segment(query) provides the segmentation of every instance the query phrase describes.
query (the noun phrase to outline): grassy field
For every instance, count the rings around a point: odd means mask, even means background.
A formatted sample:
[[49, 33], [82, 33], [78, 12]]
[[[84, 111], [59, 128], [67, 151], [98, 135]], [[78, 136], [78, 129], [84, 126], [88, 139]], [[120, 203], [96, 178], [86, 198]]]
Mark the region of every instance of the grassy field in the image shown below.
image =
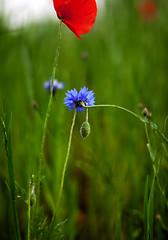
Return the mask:
[[[94, 108], [89, 110], [89, 120], [91, 127], [91, 132], [88, 138], [83, 140], [80, 135], [80, 128], [85, 119], [85, 113], [78, 113], [74, 130], [71, 149], [59, 211], [56, 221], [59, 223], [68, 219], [62, 226], [58, 239], [62, 239], [96, 240], [159, 239], [168, 239], [168, 155], [167, 150], [168, 144], [148, 126], [149, 140], [145, 133], [145, 124], [127, 113], [116, 109], [108, 108]], [[142, 105], [152, 112], [151, 121], [157, 124], [161, 132], [167, 135], [166, 120], [168, 113], [168, 61], [167, 57], [168, 45], [168, 26], [167, 22], [168, 4], [167, 0], [157, 1], [157, 17], [152, 21], [143, 21], [138, 14], [135, 1], [105, 1], [104, 11], [98, 8], [98, 16], [93, 29], [80, 40], [64, 25], [62, 31], [61, 49], [56, 74], [57, 79], [64, 82], [65, 88], [57, 92], [53, 99], [51, 113], [49, 119], [44, 151], [43, 176], [41, 187], [40, 204], [43, 208], [43, 214], [33, 214], [33, 205], [31, 209], [31, 239], [47, 239], [38, 237], [36, 231], [46, 217], [46, 226], [50, 223], [56, 204], [62, 171], [67, 149], [69, 133], [73, 115], [63, 103], [66, 91], [76, 88], [78, 91], [85, 86], [94, 91], [96, 104], [116, 104], [129, 109], [142, 117]], [[0, 30], [0, 116], [3, 116], [2, 106], [4, 101], [8, 125], [10, 113], [12, 112], [12, 125], [11, 130], [13, 150], [13, 159], [15, 180], [19, 186], [16, 190], [16, 207], [20, 231], [22, 239], [27, 239], [28, 217], [28, 209], [27, 199], [29, 188], [30, 176], [38, 176], [38, 163], [43, 125], [49, 98], [49, 94], [43, 87], [44, 82], [51, 77], [57, 43], [58, 31], [58, 22], [46, 21], [28, 26], [15, 30], [10, 30], [6, 25], [6, 19], [1, 17]], [[8, 163], [4, 146], [3, 128], [0, 124], [0, 239], [14, 239], [14, 226], [12, 214], [12, 205], [10, 193], [10, 180], [8, 180]], [[150, 140], [151, 153], [148, 149], [147, 144]], [[32, 107], [34, 100], [37, 104], [37, 108]], [[23, 199], [17, 197], [23, 195]], [[37, 191], [35, 182], [35, 193]]]

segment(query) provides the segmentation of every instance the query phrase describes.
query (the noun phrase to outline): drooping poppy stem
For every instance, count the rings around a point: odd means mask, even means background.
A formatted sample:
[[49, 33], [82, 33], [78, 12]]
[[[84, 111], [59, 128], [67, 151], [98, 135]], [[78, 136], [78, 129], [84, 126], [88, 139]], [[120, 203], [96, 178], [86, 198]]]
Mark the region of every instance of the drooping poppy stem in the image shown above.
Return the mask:
[[44, 146], [46, 134], [48, 119], [50, 114], [52, 102], [53, 94], [53, 85], [56, 73], [57, 66], [58, 62], [58, 59], [60, 51], [61, 37], [61, 33], [62, 21], [60, 21], [58, 37], [58, 41], [57, 46], [56, 53], [53, 66], [52, 77], [52, 81], [51, 85], [50, 94], [48, 105], [48, 107], [46, 113], [45, 119], [43, 127], [42, 137], [40, 150], [39, 161], [38, 178], [37, 195], [37, 208], [39, 204], [40, 194], [40, 187], [42, 171], [42, 163], [44, 155]]
[[74, 113], [74, 114], [72, 122], [70, 131], [68, 144], [66, 156], [64, 164], [62, 173], [60, 186], [58, 194], [58, 196], [56, 204], [55, 211], [50, 224], [49, 233], [48, 239], [49, 239], [53, 236], [50, 236], [53, 234], [53, 230], [55, 226], [55, 222], [58, 211], [59, 206], [62, 194], [64, 183], [65, 175], [68, 161], [70, 153], [71, 144], [72, 140], [73, 131], [75, 123], [76, 115], [76, 107]]

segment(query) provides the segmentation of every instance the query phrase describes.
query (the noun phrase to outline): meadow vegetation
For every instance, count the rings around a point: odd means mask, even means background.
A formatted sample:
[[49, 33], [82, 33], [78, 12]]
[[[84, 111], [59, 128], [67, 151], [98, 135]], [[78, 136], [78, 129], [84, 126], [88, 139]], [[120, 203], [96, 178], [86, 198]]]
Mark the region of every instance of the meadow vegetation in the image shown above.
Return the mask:
[[[168, 143], [161, 138], [148, 124], [148, 135], [145, 130], [145, 124], [127, 113], [116, 109], [104, 108], [89, 109], [89, 121], [91, 128], [91, 132], [87, 139], [81, 139], [80, 128], [85, 119], [85, 112], [78, 113], [75, 124], [69, 161], [65, 177], [65, 182], [56, 223], [66, 222], [57, 228], [57, 239], [65, 239], [94, 240], [145, 239], [167, 239], [168, 235]], [[127, 108], [143, 117], [142, 111], [145, 106], [152, 114], [151, 121], [156, 123], [162, 133], [167, 136], [168, 94], [168, 62], [167, 58], [168, 28], [167, 20], [168, 10], [168, 1], [157, 1], [158, 14], [156, 19], [152, 21], [142, 21], [135, 6], [135, 1], [106, 1], [102, 12], [98, 7], [98, 16], [93, 29], [80, 40], [63, 24], [62, 33], [61, 47], [56, 76], [58, 81], [63, 81], [65, 85], [64, 90], [58, 90], [53, 98], [51, 113], [49, 119], [45, 144], [40, 201], [40, 211], [31, 218], [31, 239], [45, 239], [45, 230], [50, 222], [56, 204], [63, 165], [67, 149], [68, 137], [73, 115], [63, 103], [66, 90], [79, 89], [85, 86], [94, 91], [96, 104], [116, 104]], [[57, 43], [58, 29], [58, 21], [47, 21], [36, 23], [14, 30], [6, 26], [7, 19], [1, 17], [0, 28], [0, 116], [4, 118], [4, 110], [6, 117], [6, 128], [8, 129], [10, 118], [12, 111], [11, 135], [14, 170], [16, 198], [15, 202], [21, 239], [27, 239], [28, 211], [27, 199], [30, 192], [30, 179], [35, 176], [32, 184], [36, 190], [38, 170], [38, 162], [43, 125], [49, 97], [49, 93], [43, 87], [45, 81], [51, 77]], [[8, 177], [8, 162], [5, 151], [4, 142], [3, 123], [0, 128], [0, 239], [14, 239], [14, 226], [12, 214], [12, 204], [10, 192], [10, 181]], [[33, 211], [36, 198], [29, 210]], [[40, 232], [37, 238], [37, 228]], [[3, 101], [5, 106], [3, 111]]]

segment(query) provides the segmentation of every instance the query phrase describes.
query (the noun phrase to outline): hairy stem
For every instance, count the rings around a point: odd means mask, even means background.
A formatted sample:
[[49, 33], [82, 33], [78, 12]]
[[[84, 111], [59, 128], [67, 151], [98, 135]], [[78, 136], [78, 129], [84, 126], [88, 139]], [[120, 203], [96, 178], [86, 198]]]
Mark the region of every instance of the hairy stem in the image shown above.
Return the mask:
[[39, 180], [38, 178], [37, 195], [37, 204], [38, 206], [40, 195], [40, 185], [41, 181], [42, 163], [44, 155], [44, 146], [46, 134], [47, 128], [48, 119], [50, 114], [52, 102], [53, 92], [53, 85], [56, 72], [58, 60], [60, 50], [61, 36], [61, 31], [62, 21], [60, 21], [59, 30], [58, 38], [58, 42], [57, 46], [56, 53], [53, 66], [52, 79], [51, 87], [50, 92], [50, 96], [47, 110], [44, 122], [42, 136], [40, 151], [39, 162], [39, 167], [38, 174]]
[[83, 105], [84, 108], [89, 108], [104, 107], [110, 107], [114, 108], [119, 109], [128, 113], [140, 120], [142, 122], [150, 125], [153, 131], [159, 135], [162, 140], [168, 144], [168, 140], [166, 136], [162, 133], [159, 131], [161, 130], [159, 130], [157, 125], [150, 121], [146, 118], [144, 118], [127, 109], [123, 107], [116, 105], [100, 104], [102, 105], [95, 105], [87, 106]]
[[86, 122], [88, 122], [88, 109], [86, 109]]
[[[52, 234], [54, 226], [55, 226], [55, 221], [58, 210], [58, 209], [60, 202], [62, 194], [64, 184], [65, 174], [66, 170], [69, 157], [70, 153], [71, 144], [72, 140], [73, 131], [75, 123], [76, 115], [76, 109], [75, 109], [73, 118], [70, 131], [68, 145], [66, 156], [64, 164], [62, 173], [60, 186], [58, 194], [58, 196], [56, 204], [55, 211], [53, 217], [51, 221], [49, 234]], [[50, 238], [50, 235], [49, 236]]]
[[85, 108], [89, 108], [104, 107], [110, 107], [122, 110], [132, 115], [137, 118], [141, 121], [145, 122], [146, 120], [139, 116], [133, 112], [123, 107], [116, 105], [102, 104], [101, 105], [97, 105], [85, 106], [86, 105], [82, 106]]

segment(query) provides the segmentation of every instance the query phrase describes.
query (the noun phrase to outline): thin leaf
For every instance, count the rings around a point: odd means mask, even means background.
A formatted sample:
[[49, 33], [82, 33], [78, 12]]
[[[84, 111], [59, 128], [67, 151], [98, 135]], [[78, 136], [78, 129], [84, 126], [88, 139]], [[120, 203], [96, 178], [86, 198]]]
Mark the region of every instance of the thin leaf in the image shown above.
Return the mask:
[[25, 189], [23, 188], [15, 181], [15, 187], [16, 199], [23, 200], [25, 203], [27, 201], [28, 197]]
[[154, 214], [154, 196], [155, 180], [155, 174], [153, 178], [150, 194], [149, 197], [148, 208], [149, 224], [149, 239], [152, 240], [153, 240], [153, 230]]
[[7, 132], [6, 125], [6, 117], [5, 112], [4, 110], [4, 115], [5, 119], [1, 118], [4, 134], [4, 141], [6, 153], [8, 161], [8, 166], [9, 184], [10, 192], [12, 203], [12, 215], [14, 227], [14, 238], [18, 240], [20, 240], [20, 233], [19, 228], [17, 215], [15, 201], [15, 184], [14, 175], [13, 160], [12, 147], [11, 130], [12, 114], [11, 114], [9, 127]]
[[49, 235], [47, 239], [50, 240], [56, 239], [60, 239], [64, 236], [62, 235], [61, 234], [62, 228], [64, 224], [69, 220], [67, 219], [65, 219], [65, 220], [56, 225], [53, 229], [52, 227], [52, 231], [51, 233], [51, 228], [49, 228], [50, 232], [49, 231]]
[[164, 122], [164, 133], [166, 137], [167, 124], [168, 116], [168, 115], [167, 115]]
[[65, 220], [61, 222], [58, 224], [57, 223], [56, 229], [55, 227], [56, 232], [60, 232], [62, 227], [68, 220], [69, 219], [65, 219]]
[[148, 226], [148, 174], [147, 177], [145, 186], [144, 199], [144, 239], [147, 240], [149, 239]]

